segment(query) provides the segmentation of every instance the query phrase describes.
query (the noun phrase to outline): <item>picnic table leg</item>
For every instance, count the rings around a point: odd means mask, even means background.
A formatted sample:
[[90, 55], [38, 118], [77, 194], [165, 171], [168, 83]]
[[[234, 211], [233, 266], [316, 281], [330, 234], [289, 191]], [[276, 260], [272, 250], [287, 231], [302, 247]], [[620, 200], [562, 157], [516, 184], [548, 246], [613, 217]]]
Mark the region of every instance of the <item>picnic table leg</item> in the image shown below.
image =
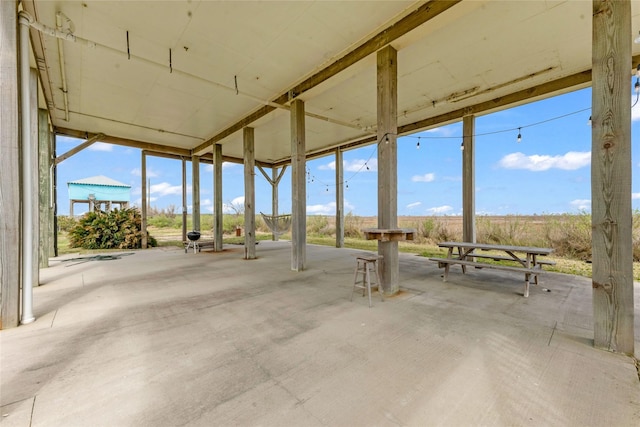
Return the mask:
[[[463, 260], [467, 257], [465, 256], [463, 256], [463, 248], [459, 247], [458, 248], [459, 259]], [[466, 274], [466, 265], [461, 264], [461, 266], [463, 274]], [[450, 248], [450, 252], [452, 249], [453, 248]]]
[[[529, 295], [530, 274], [531, 273], [525, 273], [525, 282], [524, 297], [528, 297]], [[531, 256], [528, 252], [527, 254], [526, 261], [526, 267], [528, 270], [531, 266]]]

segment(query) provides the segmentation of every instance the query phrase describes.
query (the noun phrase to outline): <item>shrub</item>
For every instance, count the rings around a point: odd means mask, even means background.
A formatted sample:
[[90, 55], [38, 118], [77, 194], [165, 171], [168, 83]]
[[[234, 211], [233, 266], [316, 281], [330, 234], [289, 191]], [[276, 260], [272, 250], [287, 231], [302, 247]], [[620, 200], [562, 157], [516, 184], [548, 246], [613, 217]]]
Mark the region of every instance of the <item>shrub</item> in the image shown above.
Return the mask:
[[59, 231], [65, 232], [69, 232], [70, 230], [76, 226], [77, 222], [75, 218], [71, 216], [65, 216], [61, 215], [57, 217], [57, 226]]
[[307, 217], [307, 221], [306, 228], [307, 234], [318, 235], [326, 235], [328, 230], [328, 221], [326, 217], [321, 215], [312, 215]]
[[345, 215], [344, 222], [344, 237], [355, 238], [359, 238], [363, 236], [361, 230], [363, 226], [363, 219], [360, 217], [352, 214], [352, 212], [350, 212]]
[[[89, 212], [79, 219], [77, 225], [70, 230], [69, 235], [69, 241], [70, 247], [79, 247], [87, 249], [132, 249], [141, 248], [142, 244], [141, 216], [137, 209], [127, 209], [117, 210], [117, 209], [110, 212]], [[157, 246], [156, 240], [152, 237], [148, 235], [148, 244], [151, 246]]]

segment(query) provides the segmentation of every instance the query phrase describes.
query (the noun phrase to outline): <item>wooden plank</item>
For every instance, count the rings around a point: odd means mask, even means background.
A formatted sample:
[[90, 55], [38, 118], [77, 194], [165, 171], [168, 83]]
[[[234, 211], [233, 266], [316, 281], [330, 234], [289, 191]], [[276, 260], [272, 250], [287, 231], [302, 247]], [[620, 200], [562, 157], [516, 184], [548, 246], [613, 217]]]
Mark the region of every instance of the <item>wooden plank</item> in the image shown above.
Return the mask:
[[594, 346], [601, 348], [634, 356], [634, 300], [633, 277], [631, 188], [631, 86], [629, 72], [631, 68], [631, 46], [633, 35], [631, 29], [631, 1], [593, 0], [593, 30], [592, 149], [591, 179], [592, 199], [593, 292]]
[[101, 139], [104, 138], [104, 134], [100, 133], [93, 136], [77, 146], [69, 150], [55, 159], [55, 163], [58, 164], [90, 146]]
[[0, 1], [0, 26], [2, 33], [0, 40], [0, 168], [2, 175], [0, 182], [0, 330], [18, 326], [19, 322], [19, 276], [20, 268], [18, 244], [20, 237], [20, 218], [19, 213], [20, 201], [18, 189], [20, 180], [18, 167], [19, 161], [18, 80], [17, 1]]
[[538, 274], [545, 273], [546, 271], [539, 268], [530, 268], [486, 263], [479, 262], [445, 258], [429, 258], [429, 260], [437, 262], [441, 264], [459, 265], [472, 266], [478, 268], [488, 268], [502, 270], [507, 271], [518, 272], [537, 275]]
[[195, 155], [191, 157], [192, 167], [192, 228], [197, 231], [201, 231], [200, 218], [201, 213], [200, 208], [200, 165], [199, 156]]
[[146, 153], [143, 149], [141, 152], [141, 233], [142, 231], [141, 245], [142, 249], [146, 249], [148, 247], [147, 228], [147, 206], [148, 202], [147, 197], [147, 181], [146, 158]]
[[440, 242], [437, 246], [445, 248], [474, 248], [482, 250], [514, 251], [519, 252], [525, 252], [538, 255], [547, 255], [552, 253], [554, 249], [550, 248], [532, 247], [508, 245], [487, 244], [481, 243], [459, 242]]

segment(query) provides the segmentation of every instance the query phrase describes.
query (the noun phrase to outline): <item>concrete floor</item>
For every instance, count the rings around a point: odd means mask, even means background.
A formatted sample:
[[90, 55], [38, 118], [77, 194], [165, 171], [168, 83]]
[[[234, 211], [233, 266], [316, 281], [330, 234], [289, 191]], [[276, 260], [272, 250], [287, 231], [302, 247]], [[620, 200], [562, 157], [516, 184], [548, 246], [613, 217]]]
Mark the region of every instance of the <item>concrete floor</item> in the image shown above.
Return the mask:
[[[400, 254], [401, 294], [383, 301], [375, 294], [372, 309], [360, 294], [349, 300], [357, 251], [309, 245], [306, 272], [291, 272], [289, 242], [259, 242], [256, 260], [243, 261], [243, 247], [229, 245], [223, 253], [186, 253], [178, 248], [142, 251], [114, 260], [57, 260], [40, 274], [42, 285], [34, 290], [36, 323], [0, 332], [1, 356], [1, 422], [3, 426], [100, 426], [253, 425], [276, 426], [471, 425], [640, 426], [640, 385], [633, 359], [592, 348], [591, 280], [552, 273], [543, 276], [541, 287], [532, 286], [530, 298], [522, 298], [523, 279], [518, 274], [473, 269], [464, 277], [456, 267], [445, 284], [436, 265], [422, 257]], [[640, 289], [636, 283], [636, 333], [640, 332]]]

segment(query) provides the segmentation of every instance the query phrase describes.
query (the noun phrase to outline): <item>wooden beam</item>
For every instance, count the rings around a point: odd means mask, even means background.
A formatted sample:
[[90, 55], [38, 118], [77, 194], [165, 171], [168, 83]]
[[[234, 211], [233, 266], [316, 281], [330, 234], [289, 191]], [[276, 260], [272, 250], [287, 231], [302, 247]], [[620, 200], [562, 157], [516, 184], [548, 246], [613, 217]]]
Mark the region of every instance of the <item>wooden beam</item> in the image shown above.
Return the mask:
[[148, 213], [147, 208], [148, 203], [147, 196], [147, 181], [146, 158], [146, 153], [143, 149], [141, 152], [141, 230], [142, 234], [141, 243], [142, 249], [148, 248], [147, 225], [147, 217]]
[[[200, 218], [201, 213], [200, 208], [200, 165], [199, 156], [195, 155], [191, 157], [192, 167], [192, 229], [197, 231], [201, 231]], [[186, 189], [186, 183], [184, 183], [185, 187]]]
[[[423, 4], [414, 11], [397, 22], [374, 36], [318, 72], [274, 99], [273, 103], [283, 105], [287, 103], [370, 55], [373, 54], [381, 48], [444, 12], [462, 0], [432, 0]], [[193, 149], [194, 153], [198, 154], [215, 143], [251, 124], [255, 121], [276, 109], [274, 106], [264, 106]]]
[[[159, 153], [172, 154], [191, 158], [191, 150], [152, 143], [134, 140], [107, 135], [104, 135], [100, 140], [105, 143], [136, 148], [143, 150], [152, 151]], [[89, 132], [81, 131], [66, 128], [56, 127], [54, 130], [56, 134], [61, 135], [84, 139], [92, 138], [98, 134]]]
[[63, 161], [83, 150], [87, 148], [104, 137], [106, 135], [99, 133], [86, 140], [86, 141], [71, 149], [65, 153], [59, 156], [55, 159], [56, 165]]
[[634, 357], [634, 300], [631, 183], [631, 81], [629, 73], [631, 66], [631, 46], [633, 35], [631, 29], [631, 3], [627, 1], [593, 0], [593, 41], [592, 140], [591, 188], [592, 194], [592, 249], [593, 269], [592, 274], [594, 333], [594, 346]]

